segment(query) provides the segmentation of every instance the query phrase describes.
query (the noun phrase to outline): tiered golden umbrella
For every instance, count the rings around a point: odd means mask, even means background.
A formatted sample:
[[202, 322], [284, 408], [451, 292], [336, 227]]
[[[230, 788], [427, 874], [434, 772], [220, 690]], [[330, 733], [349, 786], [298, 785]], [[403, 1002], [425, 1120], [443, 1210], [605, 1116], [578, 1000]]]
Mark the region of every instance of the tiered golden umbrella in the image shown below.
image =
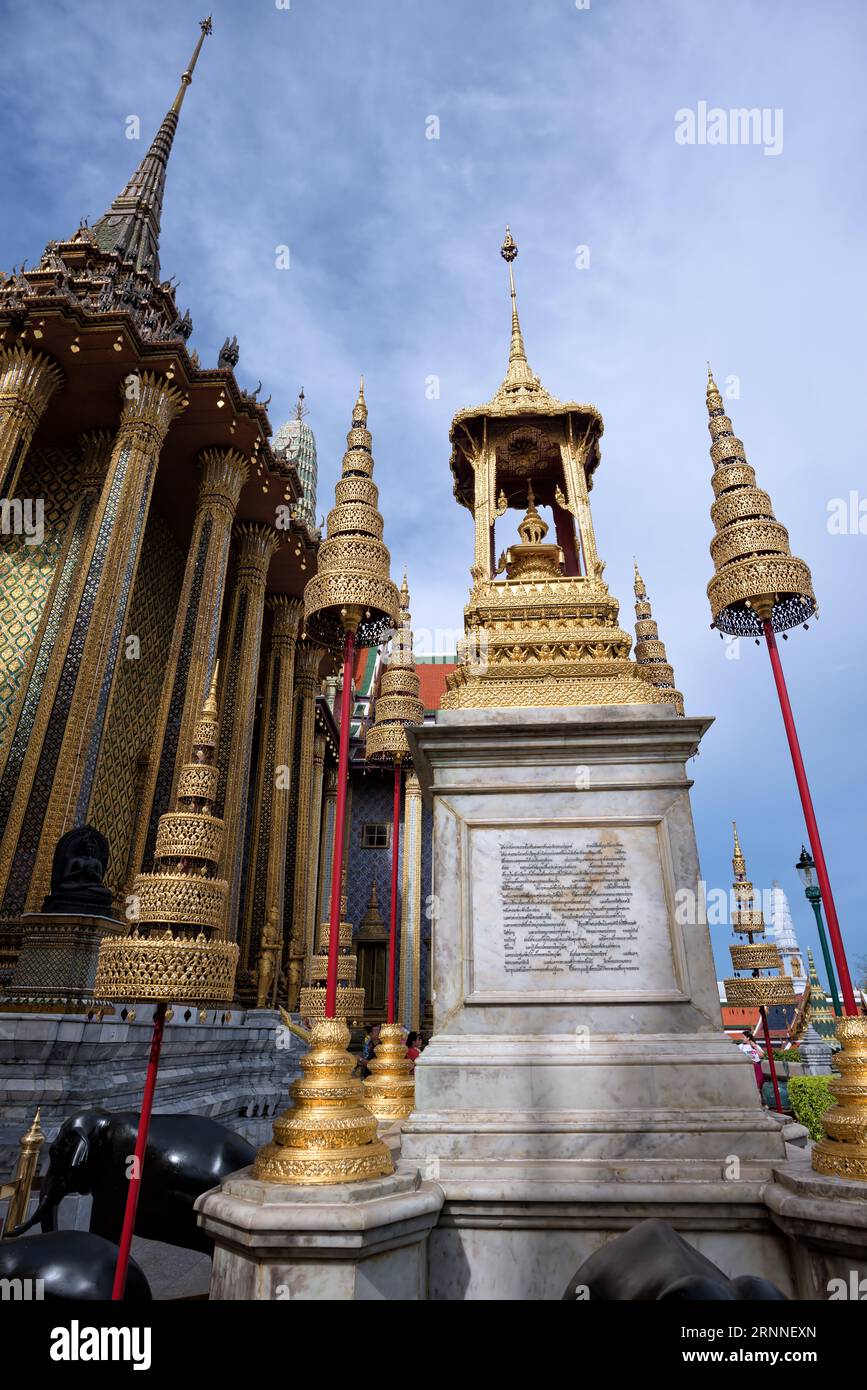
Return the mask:
[[389, 576], [390, 555], [382, 540], [383, 526], [373, 474], [372, 442], [362, 380], [348, 435], [341, 479], [336, 483], [334, 507], [327, 518], [327, 537], [319, 551], [318, 572], [305, 589], [305, 637], [324, 647], [344, 653], [336, 811], [332, 861], [326, 984], [321, 1016], [314, 1018], [310, 1034], [310, 1052], [301, 1060], [302, 1076], [289, 1090], [295, 1104], [274, 1122], [274, 1141], [257, 1153], [254, 1175], [269, 1181], [320, 1184], [362, 1180], [394, 1171], [389, 1151], [376, 1135], [377, 1121], [365, 1105], [362, 1081], [354, 1077], [355, 1062], [348, 1052], [349, 1028], [338, 1010], [341, 932], [341, 892], [354, 656], [357, 647], [378, 646], [398, 619], [398, 591]]
[[710, 510], [716, 533], [710, 547], [716, 571], [707, 588], [714, 626], [723, 634], [765, 639], [788, 742], [839, 979], [845, 1016], [838, 1025], [837, 1036], [843, 1048], [837, 1063], [853, 1083], [835, 1083], [842, 1103], [834, 1121], [829, 1114], [828, 1141], [813, 1148], [813, 1167], [824, 1173], [867, 1180], [867, 1119], [856, 1098], [867, 1082], [867, 1019], [861, 1015], [854, 992], [818, 826], [776, 638], [812, 618], [818, 612], [809, 567], [791, 553], [787, 529], [775, 519], [770, 496], [756, 485], [756, 474], [747, 461], [743, 443], [735, 435], [720, 392], [708, 366], [707, 398], [715, 501]]
[[767, 1007], [790, 1005], [796, 1003], [792, 981], [783, 971], [783, 963], [776, 945], [753, 941], [755, 937], [765, 934], [764, 912], [756, 905], [753, 883], [747, 879], [745, 862], [739, 842], [736, 824], [734, 824], [734, 856], [732, 861], [734, 876], [733, 889], [737, 907], [731, 915], [734, 934], [745, 938], [747, 942], [729, 947], [734, 970], [750, 972], [745, 976], [738, 975], [725, 981], [726, 999], [730, 1005], [745, 1007], [758, 1007], [763, 1023], [763, 1031], [778, 1113], [782, 1111], [782, 1106], [767, 1016]]

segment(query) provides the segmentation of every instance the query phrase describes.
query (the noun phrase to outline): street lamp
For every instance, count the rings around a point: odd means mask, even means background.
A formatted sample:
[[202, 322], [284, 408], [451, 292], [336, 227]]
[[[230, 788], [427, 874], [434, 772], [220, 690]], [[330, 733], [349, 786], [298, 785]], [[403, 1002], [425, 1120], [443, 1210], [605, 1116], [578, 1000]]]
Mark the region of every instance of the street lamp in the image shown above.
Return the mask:
[[842, 1013], [834, 971], [821, 910], [821, 890], [817, 879], [815, 862], [806, 847], [802, 845], [801, 857], [794, 867], [805, 889], [805, 894], [813, 909], [816, 919], [819, 937], [827, 975], [832, 996], [835, 1014], [840, 1017]]

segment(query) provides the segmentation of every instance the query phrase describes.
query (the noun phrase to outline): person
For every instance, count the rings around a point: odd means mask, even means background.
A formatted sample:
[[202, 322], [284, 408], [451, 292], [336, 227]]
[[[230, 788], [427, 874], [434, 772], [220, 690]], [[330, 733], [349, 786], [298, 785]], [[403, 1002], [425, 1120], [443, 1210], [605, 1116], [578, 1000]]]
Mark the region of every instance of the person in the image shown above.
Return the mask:
[[407, 1057], [412, 1063], [414, 1067], [416, 1061], [420, 1054], [420, 1049], [418, 1045], [419, 1035], [417, 1031], [411, 1031], [407, 1034], [406, 1043], [406, 1053]]
[[363, 1078], [370, 1074], [369, 1063], [373, 1059], [375, 1050], [380, 1038], [380, 1024], [366, 1024], [364, 1030], [365, 1034], [361, 1052], [361, 1073]]
[[743, 1031], [743, 1041], [738, 1044], [740, 1050], [753, 1061], [756, 1080], [760, 1095], [762, 1094], [763, 1078], [762, 1064], [763, 1060], [763, 1054], [757, 1043], [751, 1030], [747, 1029]]

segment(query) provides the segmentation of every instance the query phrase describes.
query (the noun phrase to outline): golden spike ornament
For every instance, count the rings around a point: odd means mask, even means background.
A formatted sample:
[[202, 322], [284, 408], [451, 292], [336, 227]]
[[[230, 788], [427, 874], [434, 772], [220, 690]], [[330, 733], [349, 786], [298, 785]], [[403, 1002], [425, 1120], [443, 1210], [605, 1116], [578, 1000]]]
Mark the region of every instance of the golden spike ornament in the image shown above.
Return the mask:
[[707, 588], [714, 625], [724, 635], [762, 637], [764, 620], [770, 619], [775, 632], [782, 632], [806, 621], [818, 611], [810, 571], [805, 562], [792, 555], [786, 528], [775, 519], [770, 495], [756, 486], [756, 474], [748, 463], [742, 441], [736, 437], [709, 364], [706, 396], [713, 466], [712, 486], [715, 498], [710, 514], [716, 531], [710, 549], [716, 571]]
[[669, 691], [682, 707], [682, 695], [675, 688], [675, 679], [672, 665], [668, 661], [665, 645], [659, 638], [658, 626], [652, 614], [652, 608], [643, 579], [635, 561], [634, 572], [635, 618], [636, 640], [634, 654], [636, 663], [644, 669], [648, 680], [655, 688]]
[[215, 759], [219, 736], [217, 693], [217, 666], [193, 734], [190, 761], [182, 766], [178, 780], [176, 809], [159, 817], [153, 872], [136, 877], [131, 895], [138, 908], [137, 924], [127, 936], [105, 938], [101, 946], [95, 986], [105, 998], [120, 1000], [154, 1000], [207, 1006], [232, 1003], [239, 947], [226, 939], [227, 882], [216, 877], [223, 846], [223, 820], [213, 815], [219, 772]]
[[370, 1074], [364, 1081], [365, 1103], [374, 1116], [380, 1121], [394, 1121], [408, 1118], [415, 1107], [414, 1065], [407, 1055], [403, 1026], [398, 1023], [383, 1023], [380, 1028], [380, 1039], [368, 1065]]

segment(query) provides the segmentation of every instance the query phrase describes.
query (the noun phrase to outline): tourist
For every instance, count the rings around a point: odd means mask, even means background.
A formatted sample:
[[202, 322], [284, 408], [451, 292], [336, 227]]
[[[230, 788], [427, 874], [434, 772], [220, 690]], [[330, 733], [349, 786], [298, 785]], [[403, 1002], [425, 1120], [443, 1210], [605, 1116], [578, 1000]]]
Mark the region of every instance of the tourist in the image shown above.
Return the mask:
[[420, 1049], [418, 1045], [419, 1039], [419, 1034], [415, 1031], [411, 1031], [407, 1034], [406, 1041], [406, 1056], [412, 1063], [414, 1067], [416, 1061], [420, 1054]]
[[737, 1045], [753, 1062], [756, 1081], [761, 1096], [763, 1081], [763, 1072], [762, 1068], [763, 1054], [757, 1043], [751, 1030], [747, 1029], [743, 1031], [743, 1041]]

